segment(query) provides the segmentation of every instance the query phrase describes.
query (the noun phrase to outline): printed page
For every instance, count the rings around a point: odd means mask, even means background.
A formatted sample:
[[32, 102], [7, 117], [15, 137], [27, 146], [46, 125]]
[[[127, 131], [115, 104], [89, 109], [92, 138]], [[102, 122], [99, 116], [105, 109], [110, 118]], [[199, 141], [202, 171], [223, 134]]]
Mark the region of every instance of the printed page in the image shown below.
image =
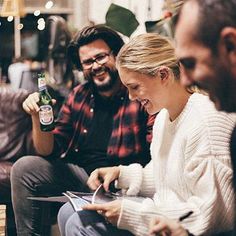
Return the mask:
[[68, 191], [65, 193], [62, 194], [67, 197], [73, 208], [76, 212], [80, 211], [82, 210], [82, 206], [86, 205], [90, 203], [91, 202], [87, 201], [81, 197], [78, 196], [69, 191]]

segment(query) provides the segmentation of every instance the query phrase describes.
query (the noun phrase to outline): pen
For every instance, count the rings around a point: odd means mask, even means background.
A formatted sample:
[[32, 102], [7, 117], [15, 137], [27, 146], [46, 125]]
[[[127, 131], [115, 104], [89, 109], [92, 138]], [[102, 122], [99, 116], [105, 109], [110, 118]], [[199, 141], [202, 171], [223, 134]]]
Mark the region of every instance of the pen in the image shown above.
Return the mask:
[[190, 211], [185, 214], [179, 217], [179, 220], [180, 222], [187, 218], [194, 213], [192, 212], [194, 211]]

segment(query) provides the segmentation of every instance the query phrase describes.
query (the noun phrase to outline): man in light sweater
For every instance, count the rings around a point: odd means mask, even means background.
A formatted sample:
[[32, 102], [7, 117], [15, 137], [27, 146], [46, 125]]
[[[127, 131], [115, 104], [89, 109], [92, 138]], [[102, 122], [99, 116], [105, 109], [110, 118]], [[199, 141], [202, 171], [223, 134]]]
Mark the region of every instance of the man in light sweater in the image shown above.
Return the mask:
[[[133, 165], [97, 169], [89, 176], [88, 185], [95, 190], [102, 181], [106, 191], [112, 181], [117, 180], [117, 187], [122, 189], [128, 195], [138, 195], [147, 198], [141, 202], [137, 202], [130, 199], [117, 200], [106, 204], [94, 204], [83, 207], [84, 211], [73, 213], [69, 204], [62, 207], [59, 213], [58, 220], [60, 227], [64, 229], [62, 235], [70, 236], [75, 235], [112, 235], [112, 225], [116, 225], [120, 229], [125, 229], [136, 235], [148, 235], [149, 223], [153, 216], [163, 215], [175, 220], [183, 219], [184, 214], [188, 213], [189, 217], [180, 223], [194, 235], [210, 235], [233, 228], [233, 190], [231, 185], [232, 173], [228, 144], [232, 130], [235, 124], [236, 116], [218, 112], [207, 96], [191, 92], [180, 85], [180, 67], [171, 44], [167, 39], [155, 34], [145, 34], [134, 38], [122, 48], [117, 57], [117, 66], [122, 83], [128, 88], [130, 99], [140, 101], [150, 115], [158, 112], [153, 129], [153, 138], [151, 146], [152, 161], [143, 169], [138, 163]], [[112, 224], [107, 224], [102, 217], [98, 217], [97, 213], [92, 211], [96, 211]], [[67, 219], [63, 218], [67, 212]]]

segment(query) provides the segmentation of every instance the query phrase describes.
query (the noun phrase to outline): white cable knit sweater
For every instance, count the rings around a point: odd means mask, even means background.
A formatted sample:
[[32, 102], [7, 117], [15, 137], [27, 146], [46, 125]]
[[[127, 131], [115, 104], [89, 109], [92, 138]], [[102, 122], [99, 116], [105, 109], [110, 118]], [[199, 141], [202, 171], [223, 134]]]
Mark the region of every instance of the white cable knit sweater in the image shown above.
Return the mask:
[[193, 94], [189, 99], [184, 109], [174, 122], [170, 122], [168, 111], [164, 109], [157, 115], [153, 130], [153, 140], [151, 146], [152, 161], [143, 169], [139, 164], [133, 164], [129, 166], [121, 166], [121, 172], [118, 181], [118, 186], [124, 189], [128, 190], [127, 194], [136, 194], [147, 197], [142, 203], [136, 202], [126, 199], [122, 201], [122, 207], [118, 223], [118, 228], [126, 229], [137, 235], [143, 236], [148, 234], [148, 228], [151, 217], [155, 215], [164, 215], [175, 220], [190, 210], [194, 212], [191, 216], [182, 222], [183, 226], [195, 235], [211, 235], [214, 233], [232, 228], [233, 222], [233, 190], [231, 185], [232, 175], [229, 148], [229, 144], [230, 136], [236, 121], [236, 114], [228, 114], [216, 111], [214, 105], [206, 96], [199, 94]]

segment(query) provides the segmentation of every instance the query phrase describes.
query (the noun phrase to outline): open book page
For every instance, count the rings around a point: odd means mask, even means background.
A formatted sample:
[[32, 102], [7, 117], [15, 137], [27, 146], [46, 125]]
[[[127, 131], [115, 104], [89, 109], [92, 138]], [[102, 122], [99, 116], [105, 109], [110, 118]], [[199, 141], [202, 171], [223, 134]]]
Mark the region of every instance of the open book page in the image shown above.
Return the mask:
[[112, 201], [117, 199], [117, 197], [116, 196], [111, 194], [112, 193], [107, 193], [104, 189], [102, 183], [96, 190], [94, 193], [90, 193], [82, 195], [79, 193], [67, 191], [68, 192], [63, 193], [64, 196], [66, 196], [72, 205], [75, 211], [78, 211], [82, 209], [81, 207], [89, 203], [95, 204], [93, 203], [101, 204]]
[[111, 201], [118, 200], [127, 199], [138, 202], [142, 202], [145, 198], [146, 197], [136, 196], [130, 196], [122, 194], [122, 192], [121, 191], [115, 192], [106, 192], [102, 184], [101, 184], [94, 193], [92, 199], [92, 203], [101, 203], [99, 204], [105, 203]]
[[92, 204], [98, 203], [99, 204], [100, 204], [116, 200], [117, 198], [117, 196], [111, 192], [106, 192], [102, 184], [96, 189], [96, 190], [93, 195], [92, 198]]
[[62, 194], [67, 197], [73, 208], [76, 212], [82, 210], [82, 207], [85, 205], [89, 204], [90, 202], [86, 200], [81, 197], [76, 195], [69, 191], [68, 191], [65, 193]]

